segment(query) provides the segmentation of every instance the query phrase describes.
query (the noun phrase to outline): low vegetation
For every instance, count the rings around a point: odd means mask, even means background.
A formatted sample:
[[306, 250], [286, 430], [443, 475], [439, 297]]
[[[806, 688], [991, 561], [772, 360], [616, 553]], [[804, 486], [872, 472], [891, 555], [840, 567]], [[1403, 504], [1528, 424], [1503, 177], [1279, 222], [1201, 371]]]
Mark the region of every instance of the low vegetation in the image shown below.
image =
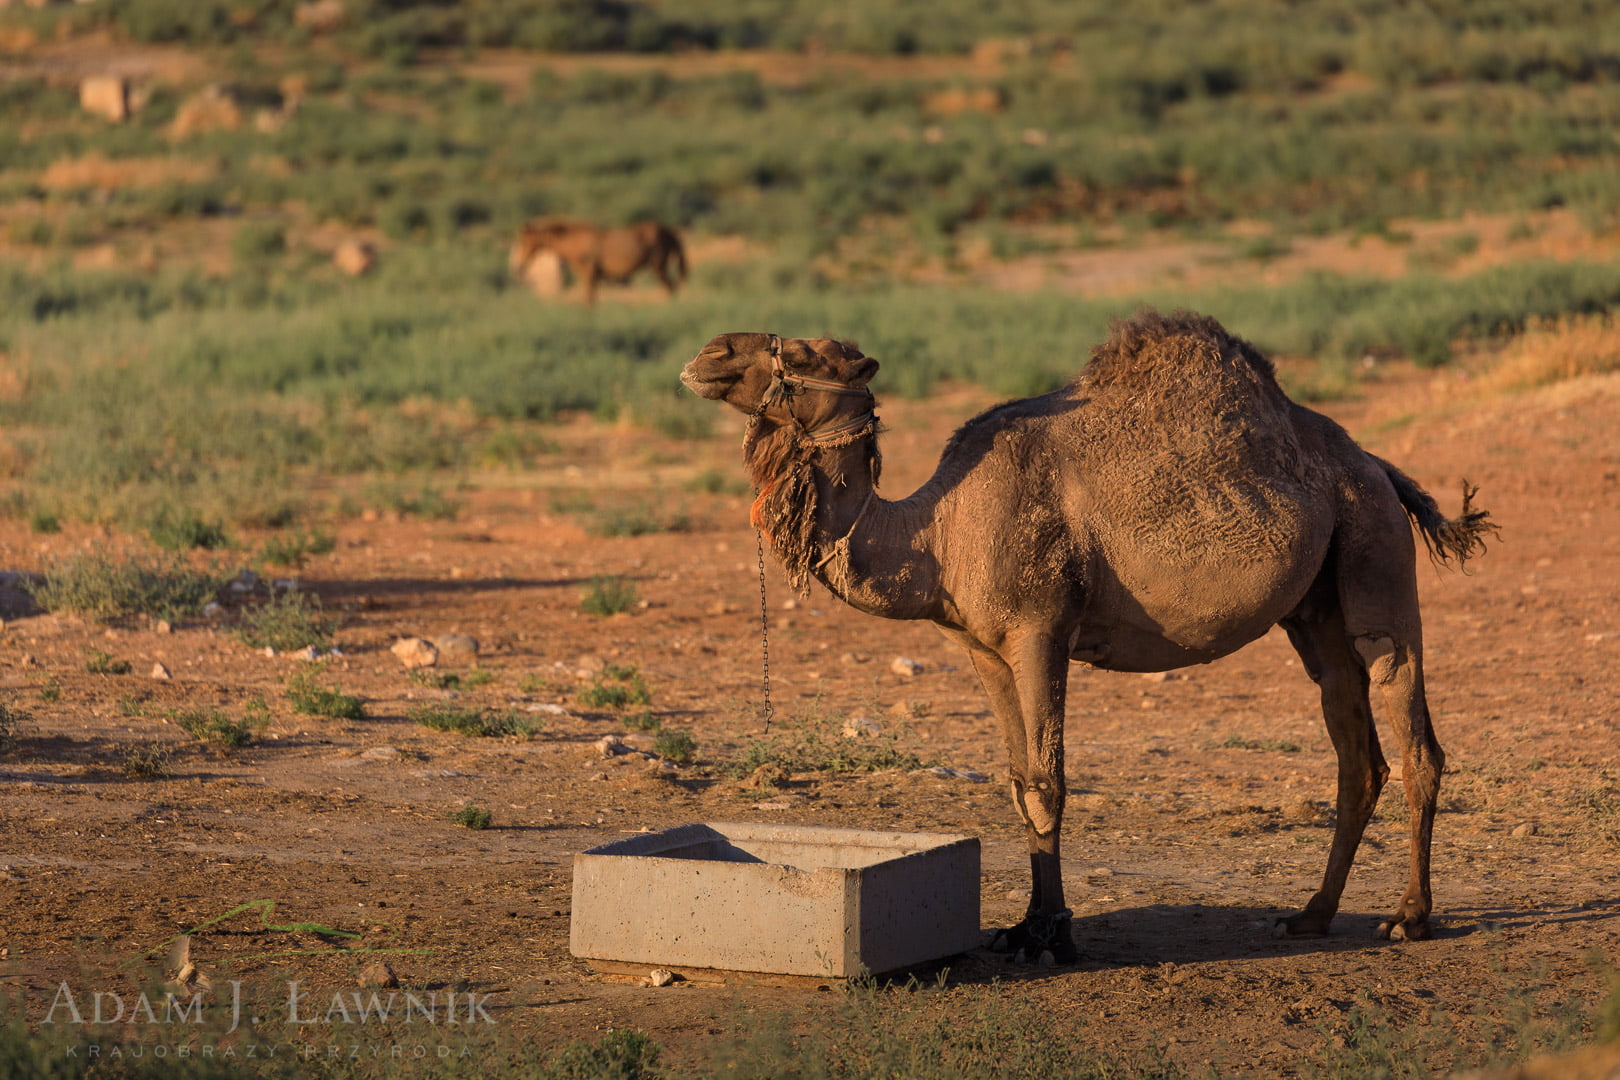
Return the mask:
[[339, 719], [360, 719], [366, 714], [361, 698], [321, 686], [318, 681], [326, 665], [311, 665], [289, 677], [285, 689], [286, 698], [298, 714]]
[[237, 637], [252, 648], [271, 648], [278, 652], [291, 652], [311, 647], [320, 648], [330, 647], [337, 620], [326, 614], [318, 596], [294, 589], [273, 592], [265, 601], [241, 612]]
[[484, 830], [490, 827], [493, 819], [491, 812], [468, 803], [450, 814], [450, 819], [455, 824], [473, 830]]
[[527, 738], [539, 732], [542, 726], [538, 720], [515, 710], [502, 710], [457, 705], [452, 703], [430, 703], [413, 708], [408, 715], [412, 721], [429, 729], [485, 738], [518, 737]]
[[776, 732], [754, 740], [722, 766], [725, 774], [742, 779], [764, 769], [787, 774], [804, 773], [856, 774], [925, 767], [930, 763], [902, 746], [896, 731], [882, 730], [845, 734], [847, 717], [816, 700], [778, 723]]
[[137, 556], [121, 557], [95, 552], [74, 555], [48, 563], [39, 580], [27, 586], [35, 601], [47, 611], [69, 614], [102, 623], [122, 623], [138, 617], [174, 621], [199, 615], [203, 607], [214, 599], [224, 582], [220, 574], [196, 569], [179, 555], [149, 557]]
[[614, 575], [602, 575], [593, 577], [582, 591], [581, 608], [586, 614], [603, 617], [626, 613], [634, 609], [638, 601], [638, 592], [633, 582], [622, 576]]
[[239, 720], [233, 719], [220, 709], [198, 708], [174, 711], [170, 717], [175, 724], [194, 738], [228, 750], [247, 746], [264, 727], [268, 717], [261, 712]]

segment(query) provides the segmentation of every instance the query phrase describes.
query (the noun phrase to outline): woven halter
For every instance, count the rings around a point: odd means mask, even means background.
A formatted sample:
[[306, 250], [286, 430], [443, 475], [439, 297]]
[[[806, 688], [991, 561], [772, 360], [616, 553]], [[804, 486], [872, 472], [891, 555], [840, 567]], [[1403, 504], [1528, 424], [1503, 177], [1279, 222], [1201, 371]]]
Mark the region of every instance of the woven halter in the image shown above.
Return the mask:
[[[770, 353], [772, 364], [772, 379], [754, 415], [760, 418], [768, 406], [781, 402], [803, 441], [818, 446], [825, 446], [843, 441], [876, 422], [875, 399], [868, 388], [852, 386], [841, 382], [793, 374], [785, 369], [781, 358], [782, 340], [777, 334], [771, 334]], [[843, 395], [863, 397], [869, 402], [866, 411], [852, 418], [815, 429], [806, 428], [793, 412], [792, 399], [808, 389]]]

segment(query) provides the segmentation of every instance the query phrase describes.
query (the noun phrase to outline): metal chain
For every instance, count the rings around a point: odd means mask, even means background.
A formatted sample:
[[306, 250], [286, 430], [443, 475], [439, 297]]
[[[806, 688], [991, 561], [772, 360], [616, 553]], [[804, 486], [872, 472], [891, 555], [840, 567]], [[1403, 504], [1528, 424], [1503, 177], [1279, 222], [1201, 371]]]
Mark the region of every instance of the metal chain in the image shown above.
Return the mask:
[[760, 593], [763, 703], [764, 731], [768, 735], [774, 711], [770, 691], [769, 645], [768, 638], [768, 615], [765, 560], [762, 534], [756, 527], [756, 543], [757, 547]]

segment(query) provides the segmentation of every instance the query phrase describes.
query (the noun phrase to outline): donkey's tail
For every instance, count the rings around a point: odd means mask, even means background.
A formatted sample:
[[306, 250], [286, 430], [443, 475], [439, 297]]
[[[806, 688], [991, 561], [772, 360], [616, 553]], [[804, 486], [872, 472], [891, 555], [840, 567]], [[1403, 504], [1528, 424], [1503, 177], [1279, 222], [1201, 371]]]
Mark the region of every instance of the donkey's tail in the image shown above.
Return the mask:
[[1499, 526], [1489, 520], [1489, 511], [1472, 509], [1472, 500], [1479, 490], [1464, 479], [1462, 511], [1459, 516], [1447, 519], [1441, 511], [1435, 499], [1413, 480], [1392, 464], [1375, 457], [1391, 483], [1399, 499], [1433, 558], [1447, 565], [1454, 560], [1460, 569], [1470, 558], [1485, 553], [1486, 537], [1499, 533]]

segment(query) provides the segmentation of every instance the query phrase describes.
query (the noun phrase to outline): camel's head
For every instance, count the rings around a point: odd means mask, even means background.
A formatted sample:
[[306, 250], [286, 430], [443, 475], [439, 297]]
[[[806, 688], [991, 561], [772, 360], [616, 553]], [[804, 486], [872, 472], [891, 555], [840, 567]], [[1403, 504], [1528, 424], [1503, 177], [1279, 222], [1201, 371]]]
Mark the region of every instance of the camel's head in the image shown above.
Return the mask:
[[[688, 363], [680, 376], [685, 386], [705, 398], [723, 400], [745, 413], [781, 420], [789, 417], [810, 431], [834, 427], [852, 417], [871, 414], [871, 398], [865, 387], [878, 370], [878, 363], [850, 344], [827, 338], [802, 339], [780, 338], [770, 333], [732, 333], [716, 336]], [[793, 390], [791, 398], [782, 398], [777, 392], [779, 375]]]

